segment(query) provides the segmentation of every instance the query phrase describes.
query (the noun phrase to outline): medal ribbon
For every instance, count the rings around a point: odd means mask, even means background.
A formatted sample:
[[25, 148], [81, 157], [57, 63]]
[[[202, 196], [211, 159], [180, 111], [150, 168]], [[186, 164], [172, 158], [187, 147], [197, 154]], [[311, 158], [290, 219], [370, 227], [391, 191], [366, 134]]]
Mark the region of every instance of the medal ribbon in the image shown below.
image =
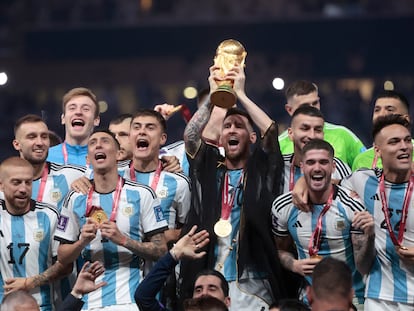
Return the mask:
[[398, 240], [395, 235], [390, 221], [390, 217], [388, 209], [388, 205], [385, 190], [384, 172], [380, 179], [380, 185], [379, 183], [380, 190], [380, 194], [382, 205], [382, 210], [385, 217], [386, 226], [392, 241], [395, 246], [400, 246], [402, 242], [405, 229], [406, 225], [406, 221], [408, 213], [408, 209], [411, 197], [413, 191], [414, 181], [414, 175], [412, 174], [409, 181], [406, 193], [404, 199], [399, 229]]
[[317, 255], [320, 248], [321, 243], [322, 227], [322, 223], [323, 217], [327, 212], [330, 208], [332, 203], [333, 197], [333, 186], [327, 202], [324, 206], [323, 209], [318, 217], [316, 227], [311, 236], [308, 247], [310, 257]]
[[294, 181], [295, 165], [295, 159], [293, 155], [290, 168], [289, 185], [289, 191], [292, 191], [294, 186]]
[[43, 196], [47, 180], [48, 176], [48, 171], [49, 173], [47, 161], [44, 165], [44, 166], [41, 178], [39, 189], [36, 201], [42, 202], [43, 200]]
[[376, 155], [375, 153], [371, 168], [373, 169], [376, 168], [378, 159], [377, 153]]
[[66, 165], [68, 161], [68, 153], [66, 145], [66, 142], [63, 142], [62, 147], [62, 151], [64, 160], [64, 164]]
[[229, 218], [232, 207], [235, 199], [235, 195], [238, 187], [239, 187], [243, 180], [244, 172], [242, 171], [238, 182], [230, 196], [228, 195], [229, 193], [229, 177], [228, 172], [225, 173], [224, 180], [224, 186], [222, 192], [222, 204], [221, 215], [221, 219], [226, 220]]
[[[160, 176], [162, 169], [162, 165], [161, 161], [158, 161], [157, 169], [156, 170], [151, 184], [151, 188], [155, 191], [159, 182]], [[131, 161], [130, 164], [130, 178], [132, 181], [136, 181], [136, 175], [135, 170], [133, 166], [133, 161]]]
[[[110, 221], [114, 221], [116, 217], [119, 204], [122, 187], [124, 183], [124, 179], [118, 175], [118, 179], [115, 191], [110, 219]], [[94, 190], [94, 186], [92, 185], [88, 193], [87, 201], [86, 216], [88, 217], [91, 212], [93, 207], [92, 202], [92, 198]]]

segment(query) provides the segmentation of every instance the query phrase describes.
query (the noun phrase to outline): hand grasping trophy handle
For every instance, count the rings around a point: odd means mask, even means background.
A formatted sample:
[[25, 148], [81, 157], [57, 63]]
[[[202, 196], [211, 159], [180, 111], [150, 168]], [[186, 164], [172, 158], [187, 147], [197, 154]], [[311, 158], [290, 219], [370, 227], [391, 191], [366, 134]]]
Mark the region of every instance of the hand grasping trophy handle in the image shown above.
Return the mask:
[[[220, 43], [216, 51], [216, 55], [214, 61], [215, 66], [220, 67], [220, 75], [223, 79], [227, 74], [235, 65], [244, 66], [247, 53], [243, 46], [239, 41], [233, 39], [229, 39]], [[234, 81], [230, 80], [219, 80], [221, 81], [216, 81], [218, 86], [217, 90], [212, 93], [210, 99], [212, 104], [224, 108], [230, 108], [236, 104], [237, 97], [233, 89], [233, 85]]]

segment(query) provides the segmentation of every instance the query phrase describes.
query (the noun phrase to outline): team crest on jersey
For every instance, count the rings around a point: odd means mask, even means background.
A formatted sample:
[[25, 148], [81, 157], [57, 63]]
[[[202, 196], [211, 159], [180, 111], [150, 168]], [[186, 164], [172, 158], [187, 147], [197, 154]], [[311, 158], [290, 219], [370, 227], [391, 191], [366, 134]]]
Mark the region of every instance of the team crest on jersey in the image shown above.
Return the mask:
[[50, 198], [53, 202], [57, 202], [61, 200], [62, 194], [60, 190], [61, 189], [55, 188], [51, 190], [50, 194]]
[[157, 197], [162, 198], [160, 199], [165, 198], [168, 196], [168, 188], [164, 186], [160, 187], [162, 188], [156, 190]]
[[154, 211], [157, 223], [158, 222], [163, 221], [164, 219], [164, 218], [161, 206], [156, 206], [155, 208], [154, 206]]
[[337, 217], [339, 218], [336, 218], [335, 223], [335, 229], [338, 231], [342, 231], [346, 228], [345, 219], [341, 217]]
[[133, 207], [130, 205], [127, 206], [122, 209], [122, 214], [127, 217], [131, 217], [133, 213]]
[[44, 234], [45, 236], [43, 228], [36, 228], [33, 233], [33, 237], [35, 241], [39, 242], [43, 240], [44, 238]]

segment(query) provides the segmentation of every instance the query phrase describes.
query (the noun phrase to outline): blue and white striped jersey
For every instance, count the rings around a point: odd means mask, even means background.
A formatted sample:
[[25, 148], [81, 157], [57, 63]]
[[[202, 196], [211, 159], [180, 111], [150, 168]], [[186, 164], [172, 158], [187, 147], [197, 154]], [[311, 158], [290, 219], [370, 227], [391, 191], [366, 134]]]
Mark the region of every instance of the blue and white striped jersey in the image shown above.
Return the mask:
[[[351, 226], [354, 213], [365, 210], [361, 202], [349, 196], [349, 191], [343, 188], [334, 186], [335, 190], [331, 206], [322, 219], [322, 235], [320, 248], [318, 255], [325, 257], [331, 256], [346, 262], [351, 268], [353, 272], [354, 287], [357, 297], [363, 297], [364, 287], [361, 276], [356, 269], [353, 252], [351, 236]], [[272, 210], [272, 221], [273, 233], [278, 236], [285, 236], [290, 235], [293, 239], [295, 243], [299, 259], [309, 258], [309, 244], [312, 234], [316, 227], [319, 216], [325, 204], [313, 205], [313, 211], [308, 213], [300, 210], [292, 203], [292, 193], [281, 194], [273, 203]], [[311, 284], [311, 276], [306, 276], [307, 281]]]
[[218, 241], [215, 250], [215, 269], [219, 271], [223, 274], [227, 281], [235, 281], [237, 278], [237, 263], [238, 243], [240, 224], [240, 220], [243, 198], [243, 183], [239, 183], [243, 172], [242, 168], [237, 170], [227, 170], [229, 178], [229, 196], [235, 192], [234, 197], [234, 201], [229, 220], [232, 226], [231, 234], [227, 237], [217, 237]]
[[[177, 224], [184, 224], [190, 208], [191, 200], [191, 196], [189, 179], [182, 174], [173, 173], [167, 172], [162, 170], [155, 191], [157, 196], [160, 200], [165, 219], [167, 220], [169, 228], [173, 229], [177, 228]], [[143, 173], [135, 170], [136, 181], [144, 185], [149, 186], [151, 185], [156, 171]], [[118, 172], [124, 179], [131, 180], [130, 169], [131, 161], [125, 162], [121, 165], [118, 165]]]
[[[82, 250], [82, 257], [86, 260], [103, 262], [105, 269], [103, 276], [98, 279], [106, 281], [108, 285], [91, 293], [86, 296], [86, 302], [83, 308], [88, 309], [135, 302], [134, 295], [137, 286], [142, 278], [142, 273], [140, 269], [141, 259], [129, 250], [110, 241], [103, 240], [98, 229], [97, 237]], [[151, 188], [131, 181], [126, 180], [121, 191], [117, 214], [115, 220], [120, 231], [134, 240], [143, 241], [154, 234], [162, 232], [167, 228], [167, 224], [163, 217], [159, 199], [158, 200]], [[77, 241], [81, 229], [86, 222], [86, 209], [88, 196], [74, 192], [70, 192], [63, 205], [62, 212], [57, 229], [56, 237], [58, 240], [72, 242]], [[115, 191], [112, 192], [105, 194], [93, 192], [92, 199], [92, 205], [101, 207], [110, 219]]]
[[[3, 287], [5, 279], [16, 277], [30, 277], [42, 273], [52, 265], [52, 259], [57, 256], [57, 248], [58, 244], [54, 239], [55, 231], [58, 221], [59, 214], [57, 210], [51, 205], [31, 200], [31, 208], [26, 214], [20, 215], [12, 215], [7, 211], [4, 199], [0, 201], [0, 238], [1, 242], [0, 253], [0, 301], [3, 297]], [[29, 291], [37, 301], [42, 311], [51, 311], [53, 301], [52, 286], [47, 284]]]
[[178, 158], [179, 162], [184, 174], [187, 176], [189, 175], [189, 161], [188, 161], [185, 149], [185, 144], [183, 140], [179, 140], [181, 141], [178, 141], [163, 147], [160, 151], [160, 155], [168, 155], [168, 156], [172, 155]]
[[[394, 246], [385, 225], [385, 217], [382, 209], [382, 205], [379, 188], [379, 181], [383, 171], [379, 169], [373, 170], [368, 170], [362, 169], [355, 172], [350, 176], [341, 182], [342, 185], [356, 192], [360, 196], [369, 212], [373, 215], [375, 223], [375, 244], [377, 255], [372, 268], [367, 278], [366, 291], [365, 295], [369, 298], [398, 302], [414, 304], [414, 266], [403, 262], [396, 253]], [[388, 208], [390, 216], [390, 222], [397, 237], [400, 223], [402, 207], [408, 183], [395, 184], [385, 181], [385, 191], [388, 202]], [[402, 245], [408, 247], [414, 247], [414, 195], [410, 200], [406, 228]]]

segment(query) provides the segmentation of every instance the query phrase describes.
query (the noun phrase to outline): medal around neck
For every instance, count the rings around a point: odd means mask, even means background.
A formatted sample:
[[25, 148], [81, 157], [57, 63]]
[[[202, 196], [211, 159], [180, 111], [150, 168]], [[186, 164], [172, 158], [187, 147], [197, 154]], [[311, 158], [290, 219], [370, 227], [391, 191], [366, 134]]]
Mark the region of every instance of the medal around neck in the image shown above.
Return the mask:
[[223, 238], [227, 237], [231, 234], [232, 230], [232, 226], [229, 220], [226, 220], [221, 218], [214, 226], [214, 231], [217, 236]]
[[91, 218], [100, 225], [101, 224], [108, 219], [107, 215], [106, 214], [102, 208], [99, 208], [95, 207], [92, 211], [90, 215]]
[[[246, 50], [240, 42], [231, 38], [220, 43], [216, 51], [216, 55], [214, 59], [214, 62], [216, 66], [220, 67], [220, 75], [223, 79], [227, 74], [236, 64], [244, 68], [245, 60], [247, 54]], [[236, 103], [237, 97], [233, 89], [234, 81], [230, 80], [225, 80], [221, 81], [217, 81], [218, 89], [212, 93], [210, 99], [212, 104], [227, 109], [233, 107]]]

